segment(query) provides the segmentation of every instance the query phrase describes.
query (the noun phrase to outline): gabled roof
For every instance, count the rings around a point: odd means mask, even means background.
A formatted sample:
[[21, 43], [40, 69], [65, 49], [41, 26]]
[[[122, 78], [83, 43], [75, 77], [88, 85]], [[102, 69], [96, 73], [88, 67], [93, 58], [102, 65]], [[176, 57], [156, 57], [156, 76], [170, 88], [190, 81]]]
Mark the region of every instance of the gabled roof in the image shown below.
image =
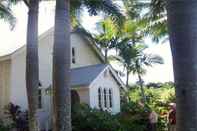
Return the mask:
[[[111, 73], [113, 77], [120, 86], [121, 88], [126, 89], [124, 84], [120, 78], [118, 76], [111, 66], [112, 65], [102, 64], [97, 64], [99, 65], [94, 65], [78, 68], [71, 69], [71, 86], [83, 86], [88, 85], [102, 72], [105, 68], [109, 67]], [[76, 28], [71, 31], [71, 33], [76, 33], [82, 37], [80, 38], [82, 38], [88, 42], [86, 43], [90, 46], [101, 61], [102, 62], [104, 63], [104, 57], [101, 51], [98, 47], [95, 42], [90, 39], [87, 35], [82, 32], [84, 31], [79, 28]], [[0, 56], [0, 61], [9, 60], [11, 59], [11, 56], [17, 54], [17, 53], [25, 51], [26, 47], [26, 45], [25, 45], [20, 48], [9, 54], [4, 56]], [[51, 28], [39, 36], [39, 41], [47, 36], [52, 32], [54, 31], [54, 28]], [[39, 44], [41, 44], [40, 41]]]
[[77, 68], [71, 69], [71, 86], [86, 86], [92, 83], [92, 82], [105, 68], [109, 65], [103, 64], [96, 64], [98, 65], [93, 65]]
[[125, 90], [126, 90], [125, 84], [122, 81], [118, 76], [114, 70], [111, 66], [112, 65], [104, 64], [96, 64], [98, 65], [93, 65], [77, 68], [71, 69], [71, 84], [72, 88], [79, 87], [79, 86], [82, 87], [89, 86], [99, 75], [99, 74], [107, 68], [108, 68], [112, 76], [116, 82], [120, 87], [121, 88]]
[[[87, 41], [87, 43], [93, 50], [98, 57], [103, 63], [104, 61], [104, 57], [101, 51], [98, 47], [95, 42], [91, 41], [85, 33], [83, 33], [83, 31], [79, 28], [75, 28], [77, 29], [73, 29], [71, 32], [71, 34], [75, 33], [79, 35], [82, 38]], [[24, 51], [25, 51], [26, 47], [26, 44], [21, 47], [17, 49], [9, 54], [2, 56], [0, 56], [0, 61], [8, 60], [11, 59], [11, 56], [19, 52]], [[39, 41], [44, 38], [48, 36], [50, 33], [54, 31], [54, 28], [53, 27], [47, 30], [47, 31], [43, 33], [39, 36], [38, 41]], [[43, 44], [41, 43], [39, 42], [39, 44]]]

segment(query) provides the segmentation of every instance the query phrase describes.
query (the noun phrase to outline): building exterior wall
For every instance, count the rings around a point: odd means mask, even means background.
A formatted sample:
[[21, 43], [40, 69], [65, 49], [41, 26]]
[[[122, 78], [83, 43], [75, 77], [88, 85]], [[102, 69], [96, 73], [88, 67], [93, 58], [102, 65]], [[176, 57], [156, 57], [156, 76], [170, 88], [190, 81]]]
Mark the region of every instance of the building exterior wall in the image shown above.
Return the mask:
[[10, 60], [4, 60], [6, 61], [1, 61], [0, 64], [0, 114], [1, 114], [5, 105], [7, 105], [10, 101], [10, 63], [11, 65]]
[[82, 88], [75, 89], [77, 92], [80, 98], [80, 103], [86, 104], [89, 105], [90, 103], [90, 98], [89, 89], [87, 86], [86, 88], [82, 87]]
[[[112, 91], [112, 107], [111, 111], [112, 113], [116, 113], [120, 112], [120, 88], [119, 86], [114, 79], [109, 70], [109, 68], [108, 68], [100, 74], [94, 81], [90, 86], [90, 104], [91, 108], [99, 108], [98, 101], [98, 89], [100, 88], [105, 89], [103, 88], [107, 89], [111, 89]], [[103, 72], [107, 71], [107, 75]]]
[[74, 34], [71, 35], [72, 47], [74, 47], [76, 51], [75, 50], [76, 54], [76, 64], [72, 64], [72, 68], [81, 67], [91, 65], [100, 64], [101, 62], [89, 45], [88, 43], [87, 45], [87, 41], [82, 38], [81, 37], [81, 36], [74, 33]]
[[26, 54], [25, 52], [21, 52], [14, 55], [12, 56], [11, 65], [11, 102], [15, 104], [20, 105], [23, 109], [27, 109], [27, 100], [25, 78], [25, 70], [26, 66], [25, 59]]
[[[26, 58], [25, 48], [21, 48], [23, 49], [19, 50], [12, 55], [11, 66], [11, 102], [18, 104], [24, 109], [27, 109], [27, 100], [25, 78], [25, 70], [26, 62], [25, 58]], [[39, 42], [39, 75], [42, 86], [42, 88], [48, 88], [52, 83], [52, 65], [53, 45], [53, 40], [54, 42], [53, 35], [53, 30], [51, 30], [46, 33], [40, 37]], [[101, 63], [100, 59], [98, 58], [85, 39], [82, 38], [82, 36], [76, 33], [72, 33], [71, 36], [71, 47], [75, 47], [76, 59], [76, 63], [71, 65], [72, 68], [80, 67], [84, 66], [97, 64]]]
[[[22, 48], [14, 53], [11, 57], [11, 61], [1, 61], [0, 64], [0, 107], [2, 107], [10, 101], [20, 106], [25, 110], [28, 106], [27, 102], [26, 85], [25, 78], [26, 60], [26, 55], [25, 48]], [[39, 110], [39, 118], [43, 123], [43, 119], [48, 119], [52, 111], [51, 109], [52, 101], [52, 97], [44, 91], [45, 89], [51, 86], [52, 82], [52, 60], [53, 50], [52, 52], [53, 46], [53, 34], [52, 30], [48, 32], [39, 39], [39, 78], [42, 85], [40, 88], [42, 88], [43, 96], [42, 98], [43, 108]], [[98, 108], [98, 94], [97, 96], [98, 87], [104, 87], [113, 89], [113, 107], [112, 112], [120, 112], [120, 100], [119, 87], [115, 81], [110, 74], [105, 77], [101, 74], [91, 85], [90, 87], [82, 87], [76, 89], [80, 97], [80, 102], [85, 103], [89, 105], [93, 108]], [[82, 67], [85, 66], [98, 64], [102, 63], [98, 57], [89, 45], [86, 40], [76, 33], [71, 33], [71, 47], [75, 47], [76, 57], [76, 63], [71, 65], [72, 68]], [[45, 127], [50, 125], [50, 121], [42, 124]], [[8, 88], [1, 88], [6, 87]]]

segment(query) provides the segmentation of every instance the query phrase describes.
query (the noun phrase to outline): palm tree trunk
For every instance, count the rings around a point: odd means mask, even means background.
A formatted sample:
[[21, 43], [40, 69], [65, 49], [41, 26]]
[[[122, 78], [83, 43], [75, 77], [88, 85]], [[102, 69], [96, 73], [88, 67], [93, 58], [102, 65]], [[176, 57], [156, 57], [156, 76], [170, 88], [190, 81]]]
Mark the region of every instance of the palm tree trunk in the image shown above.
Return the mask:
[[108, 63], [108, 50], [106, 46], [104, 50], [105, 63]]
[[71, 49], [70, 40], [70, 13], [69, 15], [70, 7], [70, 1], [68, 0], [56, 0], [56, 4], [55, 23], [54, 44], [53, 65], [53, 87], [54, 91], [53, 100], [54, 107], [53, 126], [53, 131], [71, 131], [71, 104], [70, 85], [70, 67], [71, 63], [70, 56], [70, 47]]
[[168, 0], [167, 8], [168, 16], [168, 24], [170, 36], [170, 41], [173, 59], [174, 76], [176, 88], [176, 93], [177, 113], [177, 131], [196, 131], [197, 129], [197, 72], [197, 25], [196, 27], [197, 19], [197, 0]]
[[143, 86], [143, 81], [141, 77], [140, 73], [138, 73], [138, 76], [140, 88], [142, 97], [144, 103], [146, 103], [146, 99], [145, 92]]
[[126, 86], [128, 89], [129, 83], [129, 72], [127, 68], [126, 77]]
[[36, 114], [38, 102], [38, 94], [39, 78], [39, 74], [38, 55], [38, 11], [39, 1], [37, 0], [30, 0], [29, 3], [28, 21], [27, 30], [27, 41], [26, 60], [26, 87], [27, 91], [28, 103], [29, 113], [28, 111], [29, 117], [29, 130], [32, 131], [37, 131], [39, 130], [38, 125]]

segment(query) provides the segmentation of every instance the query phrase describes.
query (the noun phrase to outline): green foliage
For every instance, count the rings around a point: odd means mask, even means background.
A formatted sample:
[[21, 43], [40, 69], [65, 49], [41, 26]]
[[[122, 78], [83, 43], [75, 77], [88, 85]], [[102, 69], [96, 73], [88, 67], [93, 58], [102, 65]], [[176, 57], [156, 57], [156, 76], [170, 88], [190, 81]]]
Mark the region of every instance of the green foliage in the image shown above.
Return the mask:
[[0, 117], [2, 117], [0, 120], [0, 131], [8, 131], [12, 129], [13, 129], [14, 125], [12, 121], [8, 115], [7, 114]]
[[143, 131], [145, 128], [147, 123], [146, 116], [147, 115], [144, 108], [140, 108], [137, 103], [127, 103], [122, 106], [123, 111], [120, 113], [115, 115], [111, 114], [108, 112], [101, 111], [94, 109], [92, 109], [85, 105], [76, 106], [72, 112], [72, 117], [73, 131], [120, 131]]
[[72, 117], [73, 131], [117, 131], [121, 129], [120, 123], [115, 115], [111, 115], [110, 113], [101, 111], [94, 109], [89, 108], [87, 105], [79, 105], [81, 106], [76, 106], [74, 110], [73, 108], [72, 115]]
[[[167, 127], [167, 120], [168, 104], [172, 102], [175, 102], [175, 92], [174, 88], [173, 83], [169, 82], [167, 83], [161, 84], [159, 88], [152, 87], [146, 88], [145, 86], [145, 94], [147, 98], [147, 104], [152, 110], [156, 111], [159, 115], [159, 120], [158, 125], [159, 131], [165, 131]], [[136, 85], [134, 89], [133, 87], [129, 92], [130, 92], [129, 95], [131, 101], [134, 102], [138, 103], [137, 102], [141, 101], [141, 97], [142, 98], [140, 90], [138, 89], [139, 87], [136, 88]]]
[[101, 49], [111, 49], [115, 47], [116, 46], [114, 41], [118, 34], [118, 30], [116, 25], [115, 25], [111, 19], [112, 18], [108, 18], [98, 23], [99, 27], [98, 27], [100, 31], [99, 34], [94, 36], [96, 38], [94, 38], [96, 42]]
[[[4, 125], [0, 124], [0, 131], [9, 131], [10, 128]], [[1, 124], [3, 122], [1, 121], [0, 121]]]
[[119, 113], [119, 118], [123, 131], [144, 131], [147, 125], [148, 119], [147, 121], [148, 115], [146, 111], [146, 108], [141, 107], [138, 103], [131, 101], [130, 102], [122, 104], [121, 109], [122, 110], [120, 114]]
[[12, 12], [10, 7], [12, 2], [13, 4], [14, 2], [10, 0], [4, 0], [0, 1], [0, 19], [2, 19], [6, 21], [7, 23], [8, 21], [12, 30], [15, 25], [16, 21], [16, 20], [14, 16], [13, 17], [13, 12]]
[[83, 12], [83, 7], [85, 7], [87, 8], [90, 15], [98, 15], [99, 12], [103, 12], [112, 18], [113, 22], [120, 26], [120, 24], [121, 26], [124, 20], [124, 17], [121, 12], [117, 5], [116, 6], [112, 0], [71, 0], [71, 4], [70, 2], [71, 8], [71, 14], [73, 18], [76, 14], [76, 12], [81, 13], [79, 12]]
[[148, 10], [149, 10], [145, 16], [145, 18], [147, 22], [147, 34], [152, 37], [153, 41], [158, 42], [160, 41], [158, 40], [164, 39], [164, 40], [168, 39], [168, 35], [167, 22], [167, 16], [166, 7], [167, 3], [166, 0], [151, 0], [150, 4], [149, 2], [149, 6]]

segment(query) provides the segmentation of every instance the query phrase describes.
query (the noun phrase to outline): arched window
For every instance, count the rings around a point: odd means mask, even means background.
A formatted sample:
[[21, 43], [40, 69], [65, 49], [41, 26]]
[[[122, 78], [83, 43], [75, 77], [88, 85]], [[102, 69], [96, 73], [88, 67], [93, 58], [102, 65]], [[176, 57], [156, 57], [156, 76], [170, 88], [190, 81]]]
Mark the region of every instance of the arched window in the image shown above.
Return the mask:
[[38, 89], [38, 108], [41, 109], [42, 107], [42, 89]]
[[109, 89], [109, 106], [111, 109], [113, 105], [112, 104], [112, 91], [113, 90]]
[[75, 64], [76, 62], [76, 54], [75, 49], [76, 48], [72, 47], [72, 63]]
[[107, 91], [108, 90], [104, 89], [104, 107], [107, 108]]
[[101, 110], [102, 107], [102, 91], [100, 87], [98, 90], [98, 105]]

